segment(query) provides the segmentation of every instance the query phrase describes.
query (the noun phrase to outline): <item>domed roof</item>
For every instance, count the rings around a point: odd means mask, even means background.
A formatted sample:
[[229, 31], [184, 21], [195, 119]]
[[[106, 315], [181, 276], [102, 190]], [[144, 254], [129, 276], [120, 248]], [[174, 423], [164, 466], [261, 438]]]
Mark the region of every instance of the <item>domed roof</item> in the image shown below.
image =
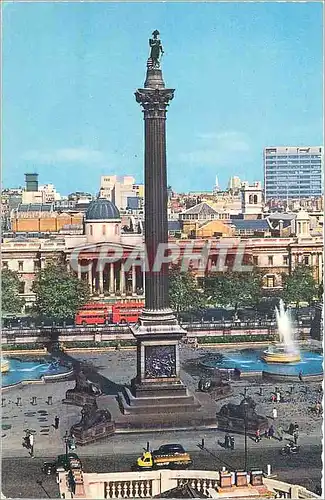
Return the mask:
[[120, 219], [120, 215], [119, 211], [115, 205], [110, 201], [104, 198], [98, 198], [90, 203], [85, 215], [85, 220], [99, 220]]

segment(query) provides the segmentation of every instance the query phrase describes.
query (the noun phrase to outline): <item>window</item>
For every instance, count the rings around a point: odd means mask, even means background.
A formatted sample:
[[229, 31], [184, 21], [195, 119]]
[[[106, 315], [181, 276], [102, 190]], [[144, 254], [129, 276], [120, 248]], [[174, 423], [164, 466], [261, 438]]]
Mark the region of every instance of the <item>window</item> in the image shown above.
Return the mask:
[[303, 257], [303, 261], [304, 265], [309, 265], [310, 261], [309, 257], [311, 256], [308, 255], [304, 255]]
[[2, 263], [2, 268], [4, 269], [8, 269], [8, 262], [4, 261]]
[[106, 235], [106, 225], [103, 225], [102, 228], [102, 235]]
[[258, 260], [259, 262], [258, 256], [253, 256], [253, 264], [254, 266], [258, 266]]
[[274, 288], [274, 284], [275, 280], [274, 281], [274, 276], [267, 276], [267, 287], [270, 288]]
[[284, 255], [283, 258], [283, 265], [288, 265], [288, 256]]
[[23, 271], [23, 261], [19, 261], [18, 264], [18, 271]]
[[89, 229], [91, 237], [93, 234], [93, 227], [94, 226], [90, 225], [90, 229]]
[[268, 264], [269, 266], [273, 266], [273, 256], [268, 256]]
[[20, 294], [24, 294], [25, 292], [25, 282], [20, 282], [19, 285], [19, 292]]

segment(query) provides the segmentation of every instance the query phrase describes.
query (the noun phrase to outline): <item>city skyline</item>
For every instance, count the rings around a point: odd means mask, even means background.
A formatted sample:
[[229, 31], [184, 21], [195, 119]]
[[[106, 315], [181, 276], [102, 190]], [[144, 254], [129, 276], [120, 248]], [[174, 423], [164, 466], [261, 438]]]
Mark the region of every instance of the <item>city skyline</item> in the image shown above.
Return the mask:
[[153, 29], [159, 28], [165, 51], [162, 65], [166, 86], [176, 89], [173, 104], [169, 112], [167, 132], [168, 181], [177, 192], [212, 189], [217, 174], [221, 186], [225, 187], [230, 176], [238, 175], [242, 180], [254, 181], [263, 178], [263, 147], [278, 145], [317, 145], [322, 143], [322, 5], [318, 3], [302, 4], [269, 3], [161, 4], [111, 4], [107, 3], [25, 4], [4, 3], [3, 14], [3, 184], [7, 188], [23, 184], [24, 172], [38, 172], [42, 183], [53, 183], [59, 192], [85, 191], [98, 192], [100, 176], [106, 174], [132, 174], [140, 183], [143, 179], [143, 128], [133, 93], [144, 81], [149, 37]]

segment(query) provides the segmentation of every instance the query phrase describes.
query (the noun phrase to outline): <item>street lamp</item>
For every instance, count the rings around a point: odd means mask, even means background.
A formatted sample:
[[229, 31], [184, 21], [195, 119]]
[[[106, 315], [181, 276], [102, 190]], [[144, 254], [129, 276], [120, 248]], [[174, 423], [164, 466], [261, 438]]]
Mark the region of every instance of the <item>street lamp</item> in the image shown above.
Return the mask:
[[244, 403], [243, 401], [244, 407], [244, 471], [247, 472], [247, 409], [248, 403], [246, 397], [247, 391], [247, 387], [245, 387], [244, 390]]
[[70, 437], [68, 433], [68, 432], [67, 430], [63, 438], [65, 443], [65, 450], [66, 458], [68, 458], [69, 449]]

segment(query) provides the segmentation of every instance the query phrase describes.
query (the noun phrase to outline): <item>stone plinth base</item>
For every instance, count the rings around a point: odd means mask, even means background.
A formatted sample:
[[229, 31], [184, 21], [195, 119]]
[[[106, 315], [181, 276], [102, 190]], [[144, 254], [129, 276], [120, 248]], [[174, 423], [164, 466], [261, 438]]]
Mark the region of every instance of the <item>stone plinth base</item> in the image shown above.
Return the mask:
[[86, 404], [93, 404], [93, 402], [98, 398], [94, 395], [83, 392], [73, 391], [75, 390], [71, 389], [67, 391], [66, 390], [66, 395], [62, 402], [66, 404], [72, 404], [78, 406], [83, 406]]
[[129, 389], [125, 388], [124, 392], [118, 394], [118, 399], [122, 413], [124, 414], [141, 415], [164, 414], [192, 412], [200, 408], [200, 404], [194, 397], [194, 396], [187, 393], [184, 395], [174, 395], [172, 394], [164, 396], [140, 397], [135, 397]]
[[[106, 396], [98, 401], [100, 408], [104, 408], [109, 410], [115, 423], [115, 433], [119, 434], [130, 433], [158, 431], [160, 432], [174, 430], [194, 430], [213, 429], [217, 428], [216, 417], [216, 405], [207, 394], [200, 393], [198, 396], [200, 407], [195, 406], [191, 408], [179, 406], [170, 408], [171, 411], [167, 411], [162, 404], [160, 407], [165, 409], [163, 413], [152, 413], [157, 405], [157, 398], [152, 407], [146, 406], [147, 414], [133, 412], [124, 414], [121, 410], [121, 404], [119, 400], [119, 396]], [[121, 394], [126, 405], [126, 397], [125, 392]]]
[[77, 445], [82, 446], [102, 439], [110, 436], [115, 433], [115, 422], [103, 422], [97, 424], [86, 430], [77, 425], [72, 426], [70, 432], [73, 433]]

